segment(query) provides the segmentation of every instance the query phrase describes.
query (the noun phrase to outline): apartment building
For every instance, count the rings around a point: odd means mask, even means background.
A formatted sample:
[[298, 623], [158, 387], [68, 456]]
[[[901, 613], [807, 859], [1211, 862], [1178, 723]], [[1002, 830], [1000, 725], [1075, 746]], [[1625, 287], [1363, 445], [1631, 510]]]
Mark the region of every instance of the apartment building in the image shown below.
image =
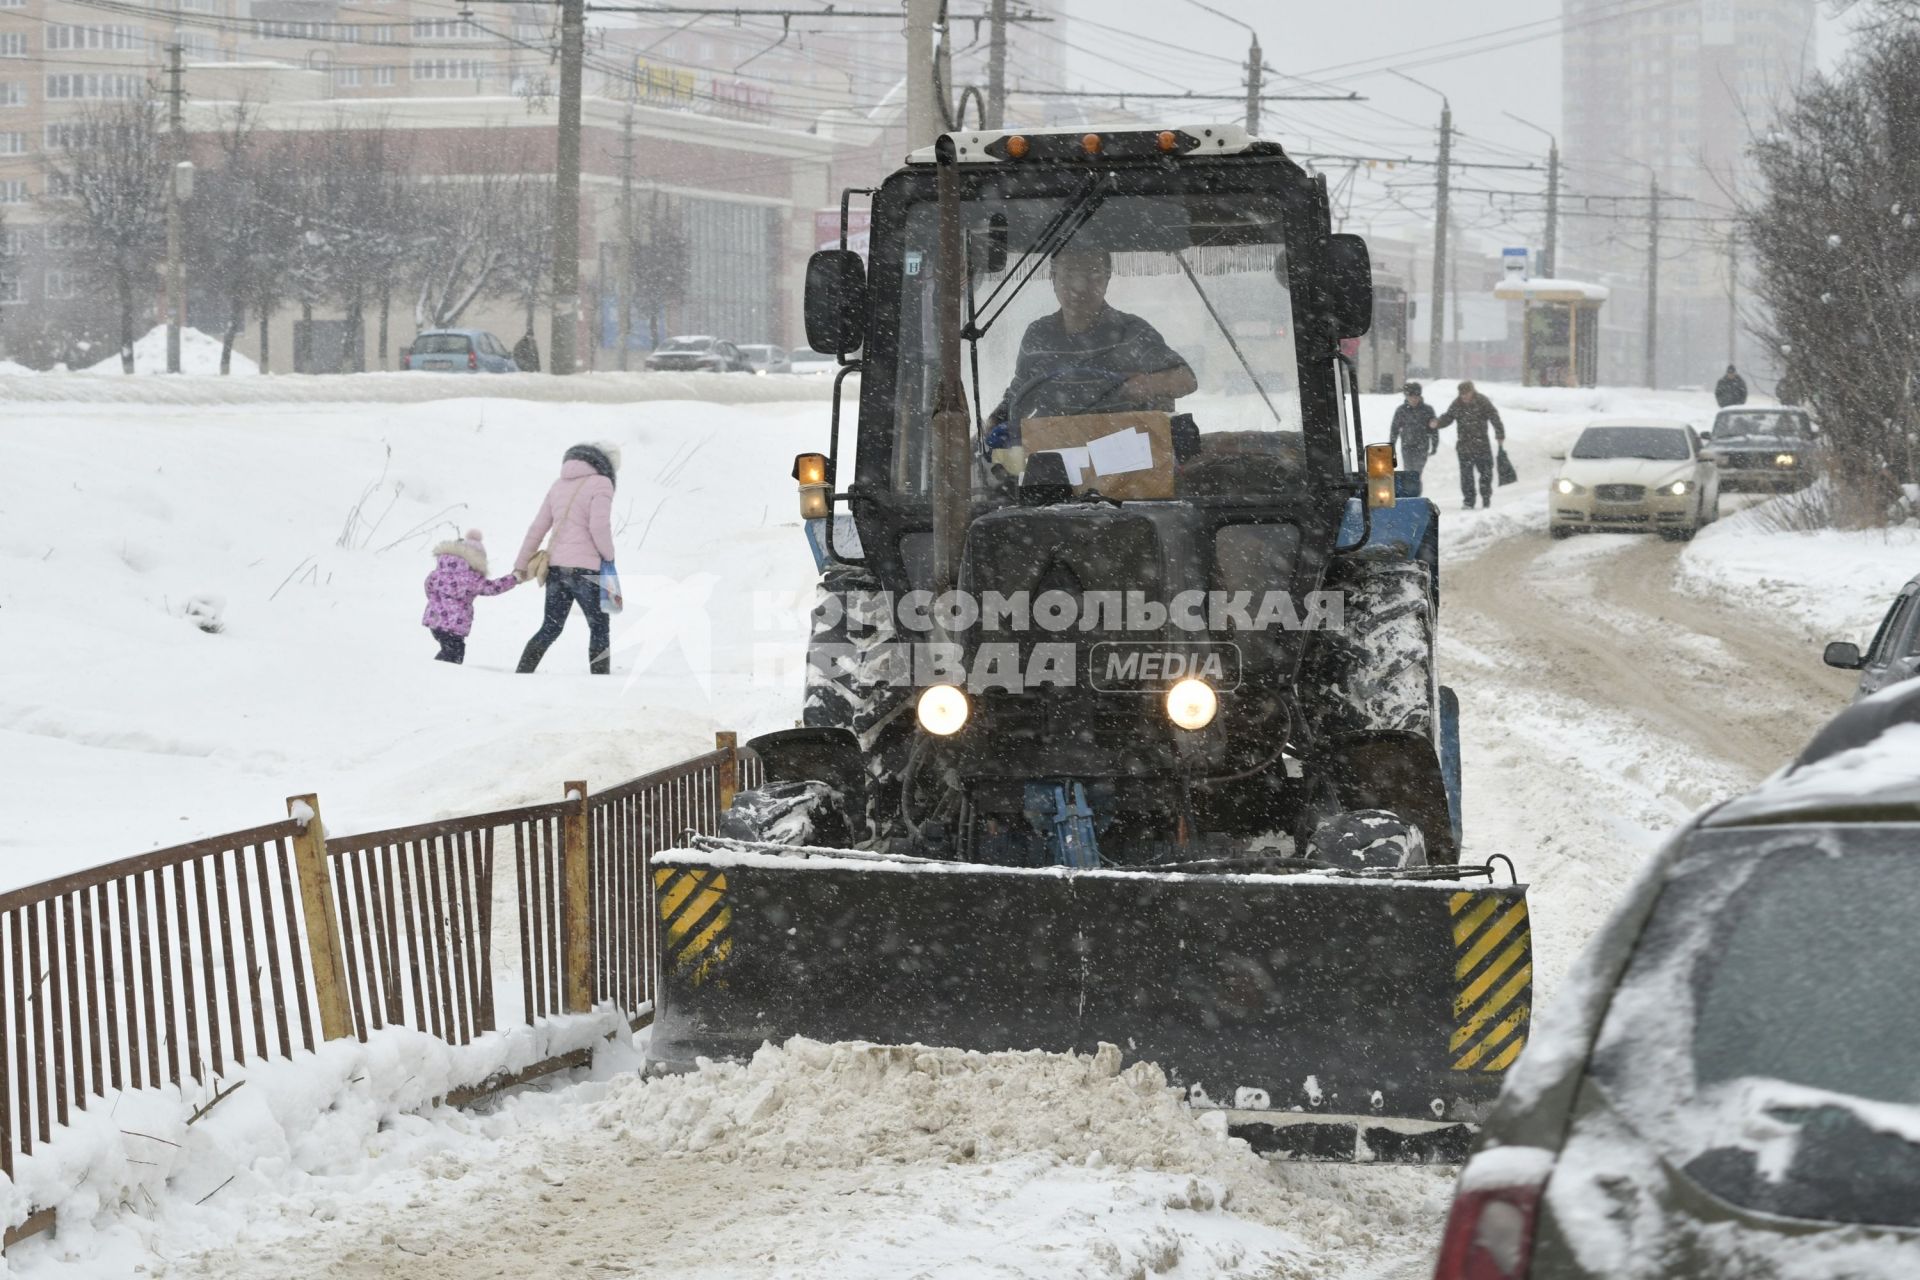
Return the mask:
[[[1603, 377], [1638, 378], [1644, 358], [1630, 349], [1632, 333], [1645, 334], [1648, 200], [1657, 178], [1669, 220], [1662, 225], [1658, 381], [1663, 385], [1711, 383], [1728, 358], [1728, 263], [1725, 216], [1754, 180], [1747, 142], [1814, 66], [1816, 0], [1686, 0], [1673, 4], [1631, 4], [1618, 0], [1564, 0], [1562, 146], [1566, 165], [1560, 273], [1606, 280], [1616, 289], [1609, 305], [1622, 348], [1603, 355]], [[1749, 348], [1736, 336], [1735, 358], [1745, 358]], [[1627, 197], [1620, 200], [1581, 200], [1582, 195]]]

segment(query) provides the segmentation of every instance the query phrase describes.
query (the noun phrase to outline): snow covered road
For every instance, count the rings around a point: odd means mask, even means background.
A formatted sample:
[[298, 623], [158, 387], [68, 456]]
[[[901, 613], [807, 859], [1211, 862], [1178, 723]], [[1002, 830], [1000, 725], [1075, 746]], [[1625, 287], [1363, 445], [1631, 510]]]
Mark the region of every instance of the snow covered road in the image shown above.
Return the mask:
[[[123, 800], [74, 827], [28, 826], [0, 836], [70, 867], [163, 814], [218, 828], [311, 781], [356, 816], [546, 797], [489, 794], [490, 777], [610, 777], [694, 746], [744, 697], [746, 730], [791, 718], [785, 695], [748, 675], [757, 655], [740, 637], [781, 639], [793, 620], [717, 629], [712, 689], [689, 690], [682, 670], [624, 681], [614, 700], [562, 672], [525, 687], [504, 674], [525, 624], [493, 616], [466, 671], [430, 670], [413, 629], [422, 555], [455, 500], [488, 525], [503, 558], [528, 487], [542, 485], [557, 449], [580, 434], [612, 435], [649, 464], [633, 472], [634, 535], [660, 505], [686, 512], [646, 542], [666, 579], [716, 572], [732, 590], [790, 591], [807, 576], [782, 463], [741, 471], [740, 457], [779, 458], [818, 442], [818, 406], [664, 406], [644, 414], [528, 403], [506, 411], [461, 401], [346, 411], [311, 405], [279, 414], [274, 436], [250, 428], [247, 407], [140, 415], [70, 407], [28, 428], [5, 508], [29, 516], [0, 550], [20, 563], [3, 617], [40, 679], [0, 695], [0, 736], [19, 795], [85, 791], [84, 770], [108, 770]], [[1084, 1060], [873, 1054], [799, 1046], [747, 1067], [646, 1084], [608, 1060], [598, 1076], [498, 1100], [480, 1112], [391, 1117], [351, 1146], [261, 1167], [259, 1195], [173, 1196], [71, 1222], [0, 1263], [27, 1277], [397, 1277], [581, 1277], [1224, 1276], [1407, 1280], [1426, 1274], [1452, 1187], [1448, 1171], [1262, 1164], [1216, 1137], [1141, 1078]], [[1813, 622], [1699, 590], [1700, 566], [1674, 544], [1617, 536], [1551, 543], [1544, 534], [1547, 461], [1593, 412], [1678, 412], [1662, 398], [1494, 389], [1523, 479], [1489, 512], [1458, 514], [1450, 453], [1426, 472], [1443, 509], [1442, 674], [1462, 698], [1469, 857], [1507, 854], [1531, 883], [1537, 982], [1543, 999], [1662, 834], [1699, 805], [1746, 788], [1784, 761], [1847, 698], [1848, 678], [1820, 666]], [[332, 546], [346, 510], [377, 475], [393, 489], [395, 531], [426, 523], [403, 547]], [[208, 638], [178, 618], [166, 595], [175, 588], [229, 595], [227, 634]], [[218, 442], [217, 465], [176, 468], [171, 450], [188, 430]], [[103, 512], [68, 481], [114, 504], [114, 520], [138, 528], [131, 546], [96, 532]], [[288, 567], [312, 553], [330, 576], [275, 592]], [[50, 528], [87, 582], [41, 567]], [[326, 730], [301, 742], [274, 730], [293, 711]], [[297, 653], [310, 693], [289, 680], [284, 654]], [[263, 479], [298, 470], [305, 484], [274, 491]], [[12, 883], [47, 873], [14, 864]]]

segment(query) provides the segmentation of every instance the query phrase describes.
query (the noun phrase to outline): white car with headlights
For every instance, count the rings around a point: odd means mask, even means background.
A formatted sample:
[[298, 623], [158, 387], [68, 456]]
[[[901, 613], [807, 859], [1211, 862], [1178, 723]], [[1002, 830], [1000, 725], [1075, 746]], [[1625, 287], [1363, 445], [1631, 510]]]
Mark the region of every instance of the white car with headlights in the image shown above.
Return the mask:
[[1719, 477], [1716, 465], [1702, 454], [1702, 444], [1694, 428], [1682, 421], [1640, 419], [1599, 422], [1587, 426], [1569, 452], [1550, 455], [1564, 464], [1549, 485], [1550, 530], [1557, 539], [1582, 531], [1610, 530], [1659, 533], [1667, 539], [1685, 541], [1719, 515]]

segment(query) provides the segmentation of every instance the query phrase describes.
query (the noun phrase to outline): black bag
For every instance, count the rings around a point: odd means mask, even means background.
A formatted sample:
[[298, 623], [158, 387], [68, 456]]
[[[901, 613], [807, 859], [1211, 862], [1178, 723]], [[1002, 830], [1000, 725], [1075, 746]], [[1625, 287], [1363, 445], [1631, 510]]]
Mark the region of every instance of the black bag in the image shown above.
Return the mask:
[[1497, 479], [1500, 485], [1509, 485], [1517, 482], [1517, 474], [1503, 447], [1497, 451], [1496, 464]]

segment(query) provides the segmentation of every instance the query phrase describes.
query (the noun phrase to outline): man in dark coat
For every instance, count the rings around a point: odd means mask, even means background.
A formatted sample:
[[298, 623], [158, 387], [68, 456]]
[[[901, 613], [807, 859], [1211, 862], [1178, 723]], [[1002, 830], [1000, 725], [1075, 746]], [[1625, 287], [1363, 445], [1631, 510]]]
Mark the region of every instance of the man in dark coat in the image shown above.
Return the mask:
[[516, 344], [511, 354], [517, 369], [528, 372], [539, 372], [540, 366], [538, 344], [530, 328]]
[[1725, 373], [1715, 386], [1715, 396], [1718, 406], [1722, 408], [1744, 404], [1747, 397], [1747, 385], [1738, 373], [1734, 365], [1730, 364]]
[[1475, 477], [1478, 476], [1478, 493], [1481, 504], [1490, 507], [1494, 481], [1494, 448], [1488, 437], [1488, 425], [1492, 427], [1495, 441], [1503, 445], [1505, 437], [1504, 425], [1497, 410], [1487, 398], [1477, 393], [1472, 381], [1462, 381], [1458, 386], [1458, 396], [1435, 423], [1435, 431], [1457, 423], [1456, 450], [1465, 509], [1473, 509], [1475, 505]]
[[1390, 442], [1395, 450], [1399, 469], [1421, 473], [1430, 455], [1438, 448], [1438, 434], [1433, 425], [1435, 415], [1432, 407], [1423, 401], [1421, 384], [1409, 381], [1404, 387], [1405, 402], [1395, 410], [1391, 423]]

